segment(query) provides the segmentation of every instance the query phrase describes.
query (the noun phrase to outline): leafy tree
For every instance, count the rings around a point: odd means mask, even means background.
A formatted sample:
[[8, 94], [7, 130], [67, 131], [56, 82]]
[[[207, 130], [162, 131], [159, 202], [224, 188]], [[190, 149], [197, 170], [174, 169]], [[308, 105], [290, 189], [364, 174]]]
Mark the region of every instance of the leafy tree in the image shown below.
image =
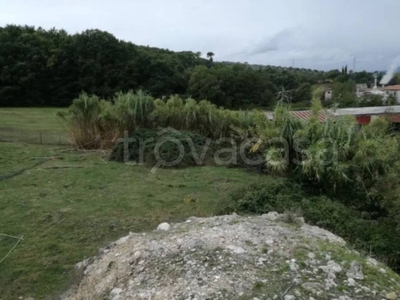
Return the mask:
[[302, 83], [297, 89], [293, 90], [292, 95], [292, 101], [293, 103], [302, 102], [310, 102], [312, 97], [311, 84], [306, 82], [304, 83]]
[[201, 66], [194, 69], [191, 74], [188, 91], [191, 96], [196, 99], [206, 99], [218, 105], [228, 108], [259, 107], [266, 107], [273, 104], [276, 87], [270, 81], [266, 73], [255, 71], [248, 67], [243, 65], [224, 66], [219, 65], [209, 68]]
[[208, 57], [211, 62], [213, 61], [213, 56], [216, 55], [212, 52], [208, 52], [207, 55], [207, 59]]
[[348, 81], [343, 83], [341, 82], [337, 82], [333, 84], [332, 89], [333, 96], [332, 98], [332, 102], [338, 105], [338, 107], [353, 107], [357, 106], [357, 97], [355, 93], [355, 83], [352, 81]]

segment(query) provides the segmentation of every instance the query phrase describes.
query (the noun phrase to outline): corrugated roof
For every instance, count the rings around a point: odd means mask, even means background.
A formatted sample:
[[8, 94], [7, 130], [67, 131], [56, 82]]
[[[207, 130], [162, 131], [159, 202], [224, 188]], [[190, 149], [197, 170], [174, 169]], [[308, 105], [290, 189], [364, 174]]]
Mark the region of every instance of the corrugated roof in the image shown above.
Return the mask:
[[[306, 110], [302, 111], [290, 111], [291, 115], [301, 120], [305, 121], [309, 121], [313, 114], [311, 110]], [[332, 118], [336, 118], [336, 117], [330, 110], [326, 111], [323, 110], [319, 112], [319, 114], [318, 118], [320, 122], [323, 122], [327, 120], [325, 119]]]
[[397, 106], [382, 106], [370, 107], [348, 108], [342, 108], [338, 109], [335, 111], [335, 115], [341, 116], [342, 115], [374, 115], [395, 114], [399, 114], [400, 112], [400, 106], [396, 105]]
[[[318, 118], [320, 122], [324, 122], [328, 118], [338, 118], [345, 115], [359, 116], [388, 115], [400, 115], [400, 105], [396, 105], [394, 106], [386, 106], [370, 107], [348, 108], [341, 108], [334, 110], [323, 110], [319, 112], [319, 116]], [[304, 110], [300, 111], [289, 111], [292, 116], [304, 121], [309, 121], [313, 114], [311, 110]], [[274, 114], [271, 110], [267, 112], [265, 112], [268, 119], [273, 120], [274, 118]]]

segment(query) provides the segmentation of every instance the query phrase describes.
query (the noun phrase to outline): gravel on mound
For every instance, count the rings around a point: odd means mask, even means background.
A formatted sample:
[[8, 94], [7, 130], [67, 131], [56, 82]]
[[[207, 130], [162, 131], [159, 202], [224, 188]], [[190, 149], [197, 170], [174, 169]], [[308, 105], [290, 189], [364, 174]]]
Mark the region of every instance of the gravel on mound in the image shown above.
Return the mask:
[[122, 300], [129, 299], [164, 300], [169, 299], [184, 300], [249, 299], [253, 300], [270, 299], [292, 300], [297, 299], [396, 299], [400, 293], [400, 280], [399, 276], [373, 258], [365, 258], [355, 251], [347, 249], [344, 240], [323, 229], [305, 224], [303, 219], [272, 212], [258, 217], [242, 217], [235, 215], [206, 218], [189, 218], [186, 222], [177, 224], [160, 224], [156, 231], [149, 233], [131, 233], [101, 250], [98, 257], [80, 263], [76, 266], [83, 276], [79, 284], [68, 292], [63, 298], [71, 300], [82, 299], [103, 299]]

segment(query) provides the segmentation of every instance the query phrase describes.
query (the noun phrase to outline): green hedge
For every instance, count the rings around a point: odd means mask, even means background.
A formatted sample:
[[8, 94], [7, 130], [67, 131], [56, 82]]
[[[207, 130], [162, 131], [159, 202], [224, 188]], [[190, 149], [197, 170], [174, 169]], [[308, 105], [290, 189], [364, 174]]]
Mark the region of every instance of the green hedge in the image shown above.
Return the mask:
[[[188, 132], [178, 131], [171, 129], [156, 130], [146, 129], [142, 129], [134, 132], [129, 138], [132, 141], [128, 141], [129, 161], [139, 162], [141, 154], [144, 163], [147, 165], [156, 165], [159, 156], [165, 164], [160, 167], [164, 167], [175, 161], [175, 160], [180, 162], [173, 167], [184, 167], [197, 165], [193, 151], [197, 152], [199, 156], [202, 154], [203, 149], [207, 142], [207, 138], [199, 134]], [[114, 147], [109, 159], [113, 161], [124, 162], [124, 142], [120, 141]], [[211, 142], [210, 147], [206, 154], [206, 159], [213, 154], [215, 145]], [[183, 155], [181, 159], [178, 159], [182, 151]], [[183, 146], [183, 152], [179, 145], [179, 144]]]

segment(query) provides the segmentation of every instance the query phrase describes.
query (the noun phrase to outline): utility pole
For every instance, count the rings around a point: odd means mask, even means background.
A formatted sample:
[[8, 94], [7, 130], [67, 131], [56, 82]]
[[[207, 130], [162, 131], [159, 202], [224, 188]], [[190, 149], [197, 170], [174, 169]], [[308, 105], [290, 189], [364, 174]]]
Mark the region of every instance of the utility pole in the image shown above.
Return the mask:
[[353, 73], [355, 73], [356, 69], [356, 57], [354, 57], [353, 64]]

